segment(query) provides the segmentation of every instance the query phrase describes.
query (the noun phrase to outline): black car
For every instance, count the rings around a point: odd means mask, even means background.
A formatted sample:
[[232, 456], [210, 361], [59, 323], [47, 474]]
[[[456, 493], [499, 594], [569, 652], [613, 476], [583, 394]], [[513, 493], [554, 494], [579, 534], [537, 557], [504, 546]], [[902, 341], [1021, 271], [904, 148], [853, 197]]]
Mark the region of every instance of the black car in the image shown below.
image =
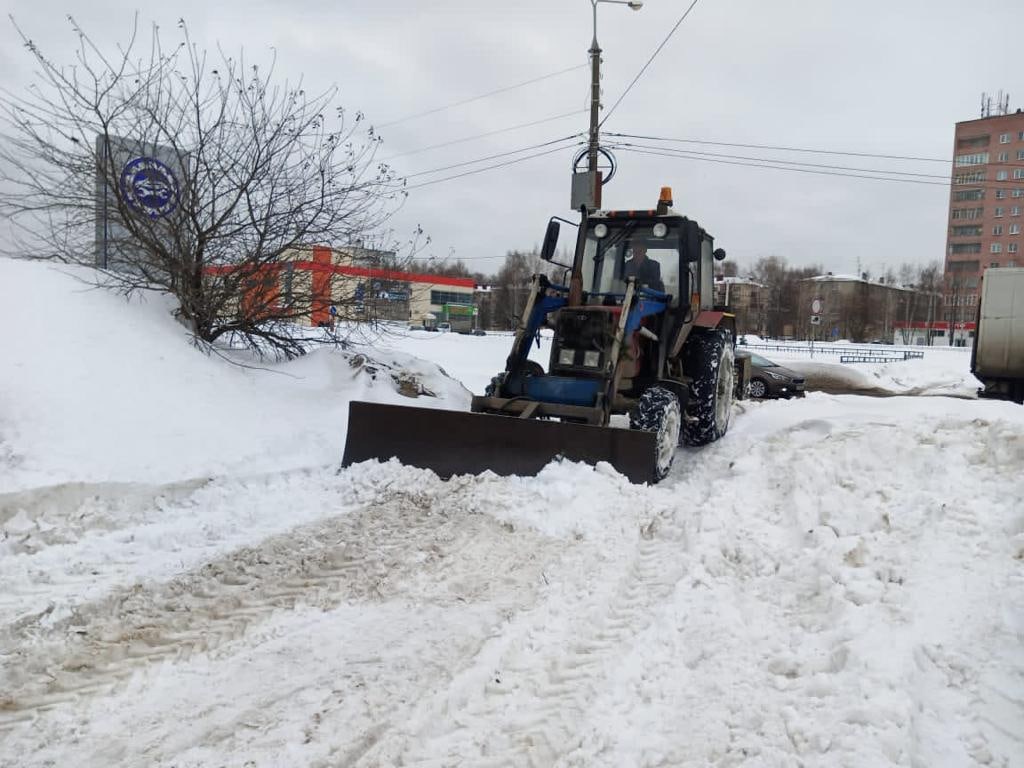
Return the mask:
[[736, 357], [749, 357], [751, 361], [751, 368], [748, 395], [754, 399], [804, 397], [805, 378], [799, 374], [755, 353], [743, 350], [736, 350]]

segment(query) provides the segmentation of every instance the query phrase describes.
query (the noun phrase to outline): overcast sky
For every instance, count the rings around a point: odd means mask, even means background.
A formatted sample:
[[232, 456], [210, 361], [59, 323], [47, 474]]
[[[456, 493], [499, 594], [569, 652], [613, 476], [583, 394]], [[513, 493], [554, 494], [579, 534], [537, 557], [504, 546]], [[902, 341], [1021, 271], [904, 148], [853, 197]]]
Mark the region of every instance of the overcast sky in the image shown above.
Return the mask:
[[[948, 159], [956, 121], [978, 118], [981, 92], [1009, 91], [1011, 110], [1024, 106], [1024, 67], [1019, 59], [1024, 32], [1024, 3], [1019, 0], [844, 0], [701, 0], [604, 126], [609, 131], [676, 138]], [[157, 22], [173, 37], [176, 19], [184, 16], [198, 41], [267, 58], [274, 47], [282, 76], [304, 75], [310, 89], [338, 84], [341, 104], [380, 125], [586, 62], [591, 35], [590, 0], [350, 0], [274, 2], [267, 0], [186, 1], [140, 4], [142, 22]], [[945, 187], [799, 173], [687, 159], [656, 157], [618, 150], [619, 174], [605, 189], [605, 208], [653, 207], [660, 185], [672, 185], [677, 210], [697, 219], [743, 268], [763, 255], [780, 254], [796, 265], [819, 263], [829, 270], [844, 272], [943, 259], [949, 190]], [[543, 157], [413, 190], [393, 222], [398, 236], [421, 224], [432, 238], [428, 256], [462, 258], [473, 268], [493, 272], [505, 251], [539, 244], [549, 215], [569, 216], [571, 147]], [[404, 175], [430, 170], [585, 132], [590, 72], [580, 69], [448, 110], [382, 128], [382, 154]], [[647, 0], [639, 13], [610, 3], [599, 6], [598, 37], [604, 51], [604, 105], [608, 110], [681, 15], [691, 0]], [[132, 23], [128, 6], [108, 0], [85, 3], [15, 0], [7, 5], [21, 27], [55, 60], [69, 60], [74, 40], [64, 19], [69, 12], [103, 45], [125, 39]], [[742, 158], [775, 158], [856, 168], [943, 175], [948, 164], [792, 153], [690, 144], [663, 145]], [[30, 78], [31, 63], [6, 19], [0, 37], [0, 66], [7, 86], [16, 89]], [[578, 114], [440, 149], [414, 153], [416, 149], [580, 110]], [[411, 178], [411, 185], [479, 166]]]

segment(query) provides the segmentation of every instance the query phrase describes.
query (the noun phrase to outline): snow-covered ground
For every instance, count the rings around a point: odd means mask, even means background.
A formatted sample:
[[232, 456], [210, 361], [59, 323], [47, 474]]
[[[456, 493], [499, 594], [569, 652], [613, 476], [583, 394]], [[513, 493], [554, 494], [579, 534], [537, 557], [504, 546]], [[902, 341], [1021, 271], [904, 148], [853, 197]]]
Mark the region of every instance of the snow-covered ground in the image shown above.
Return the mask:
[[[129, 305], [41, 266], [0, 262], [0, 324], [20, 331], [0, 341], [0, 766], [728, 766], [1021, 766], [1024, 756], [1024, 410], [1010, 404], [939, 397], [873, 398], [812, 393], [800, 401], [739, 404], [727, 438], [703, 450], [681, 449], [671, 477], [656, 487], [632, 486], [606, 466], [551, 465], [537, 478], [461, 477], [449, 481], [393, 462], [338, 469], [346, 404], [353, 397], [464, 408], [468, 394], [423, 357], [478, 392], [502, 365], [510, 338], [425, 335], [386, 340], [372, 351], [374, 375], [350, 355], [325, 350], [265, 372], [241, 369], [195, 351], [159, 303]], [[417, 379], [439, 396], [404, 400], [390, 372]]]

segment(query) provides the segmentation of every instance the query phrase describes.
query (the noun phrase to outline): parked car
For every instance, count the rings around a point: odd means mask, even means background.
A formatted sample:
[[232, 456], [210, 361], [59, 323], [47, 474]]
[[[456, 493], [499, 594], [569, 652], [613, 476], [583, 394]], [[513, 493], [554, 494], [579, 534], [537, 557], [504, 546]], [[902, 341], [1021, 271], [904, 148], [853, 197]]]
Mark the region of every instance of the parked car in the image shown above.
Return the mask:
[[450, 323], [444, 322], [446, 323], [441, 323], [437, 325], [437, 330], [441, 332], [449, 332], [452, 328]]
[[473, 335], [476, 336], [485, 336], [487, 332], [482, 329], [476, 328], [478, 329], [473, 330]]
[[804, 397], [805, 378], [799, 374], [757, 354], [744, 350], [737, 349], [736, 357], [749, 357], [751, 361], [751, 369], [748, 393], [749, 397], [756, 399]]
[[423, 331], [428, 329], [423, 325], [419, 325], [413, 324], [408, 326], [408, 330], [413, 331]]

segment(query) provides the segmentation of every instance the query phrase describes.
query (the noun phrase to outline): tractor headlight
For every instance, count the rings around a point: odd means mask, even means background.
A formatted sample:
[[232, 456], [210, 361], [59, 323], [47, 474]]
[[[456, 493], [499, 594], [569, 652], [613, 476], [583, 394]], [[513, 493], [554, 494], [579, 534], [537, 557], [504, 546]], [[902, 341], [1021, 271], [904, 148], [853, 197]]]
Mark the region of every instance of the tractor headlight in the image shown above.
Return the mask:
[[559, 364], [569, 366], [573, 365], [575, 361], [576, 350], [570, 349], [562, 349], [559, 354]]
[[657, 222], [653, 227], [652, 232], [654, 237], [658, 238], [662, 238], [666, 236], [667, 232], [667, 225], [663, 222]]
[[586, 351], [584, 354], [583, 366], [588, 367], [595, 368], [599, 366], [600, 362], [600, 351]]

